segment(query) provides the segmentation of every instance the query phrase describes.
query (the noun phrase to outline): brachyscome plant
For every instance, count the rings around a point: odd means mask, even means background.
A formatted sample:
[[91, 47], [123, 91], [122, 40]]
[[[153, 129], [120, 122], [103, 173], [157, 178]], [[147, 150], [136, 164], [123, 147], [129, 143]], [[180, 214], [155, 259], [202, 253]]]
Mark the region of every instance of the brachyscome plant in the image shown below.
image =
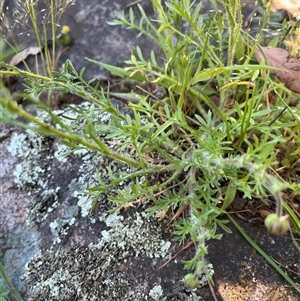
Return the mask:
[[[129, 100], [130, 114], [124, 115], [112, 103], [109, 90], [99, 89], [83, 79], [84, 70], [76, 71], [70, 61], [65, 62], [63, 72], [52, 72], [50, 77], [39, 75], [2, 64], [5, 69], [0, 71], [1, 75], [21, 76], [26, 79], [28, 97], [48, 114], [54, 126], [40, 120], [12, 101], [7, 93], [1, 101], [2, 120], [49, 135], [57, 136], [70, 147], [91, 149], [130, 166], [130, 171], [117, 176], [110, 172], [110, 182], [106, 183], [98, 175], [99, 185], [89, 188], [88, 192], [95, 197], [94, 208], [100, 195], [124, 181], [129, 183], [127, 189], [118, 190], [110, 199], [117, 204], [118, 209], [147, 203], [147, 213], [162, 218], [173, 212], [177, 212], [174, 218], [174, 239], [182, 243], [188, 239], [196, 244], [195, 256], [185, 262], [185, 267], [193, 272], [185, 277], [184, 282], [189, 289], [197, 288], [199, 275], [205, 273], [212, 282], [205, 260], [208, 239], [222, 239], [221, 231], [231, 232], [227, 225], [226, 211], [238, 194], [246, 198], [271, 195], [278, 205], [286, 211], [296, 232], [300, 233], [298, 218], [289, 204], [283, 200], [282, 193], [287, 188], [295, 194], [300, 194], [300, 188], [292, 169], [287, 179], [279, 171], [288, 168], [286, 162], [297, 167], [300, 147], [299, 106], [288, 106], [296, 96], [271, 77], [270, 71], [277, 69], [266, 65], [258, 65], [253, 59], [255, 49], [260, 44], [262, 37], [261, 31], [254, 38], [242, 30], [241, 3], [236, 0], [216, 1], [222, 10], [205, 17], [201, 15], [201, 5], [187, 0], [180, 1], [174, 0], [163, 3], [158, 0], [152, 0], [157, 19], [151, 21], [140, 6], [141, 19], [137, 21], [133, 12], [116, 14], [118, 19], [110, 23], [114, 25], [124, 25], [147, 36], [161, 48], [159, 57], [152, 52], [149, 59], [144, 56], [139, 46], [126, 63], [126, 68], [120, 68], [97, 62], [100, 66], [119, 76], [133, 81], [136, 85], [148, 83], [151, 87], [141, 93], [113, 93]], [[76, 130], [61, 117], [56, 116], [50, 109], [39, 101], [38, 94], [47, 89], [62, 93], [69, 92], [83, 97], [93, 103], [91, 110], [76, 108], [83, 126]], [[109, 111], [111, 118], [110, 124], [101, 124], [96, 115]], [[114, 150], [105, 143], [106, 139], [119, 142], [120, 150]], [[286, 148], [287, 136], [292, 150], [287, 157], [281, 150]], [[161, 88], [165, 91], [160, 98], [155, 95], [156, 88]], [[18, 115], [30, 121], [30, 124], [14, 119]], [[279, 228], [267, 223], [267, 227], [276, 233]], [[268, 107], [266, 98], [271, 97], [276, 99]], [[285, 278], [298, 291], [300, 290], [290, 278]], [[287, 105], [284, 114], [278, 115], [278, 111]], [[265, 8], [266, 14], [270, 15], [270, 8]], [[285, 219], [283, 230], [288, 230]], [[278, 157], [279, 151], [286, 161]], [[268, 24], [266, 19], [261, 26]], [[268, 202], [261, 198], [267, 207]]]

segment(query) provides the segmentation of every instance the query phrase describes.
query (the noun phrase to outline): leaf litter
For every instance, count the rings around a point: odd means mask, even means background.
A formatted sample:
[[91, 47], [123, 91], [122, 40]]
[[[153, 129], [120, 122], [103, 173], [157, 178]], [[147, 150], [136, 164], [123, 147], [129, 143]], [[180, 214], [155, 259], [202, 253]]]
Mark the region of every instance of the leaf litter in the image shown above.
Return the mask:
[[269, 65], [278, 68], [283, 69], [282, 71], [272, 70], [271, 73], [283, 83], [292, 91], [300, 94], [300, 60], [296, 59], [296, 58], [289, 54], [289, 52], [283, 49], [275, 47], [261, 47], [255, 51], [255, 56], [258, 62], [264, 62], [266, 56], [268, 66]]

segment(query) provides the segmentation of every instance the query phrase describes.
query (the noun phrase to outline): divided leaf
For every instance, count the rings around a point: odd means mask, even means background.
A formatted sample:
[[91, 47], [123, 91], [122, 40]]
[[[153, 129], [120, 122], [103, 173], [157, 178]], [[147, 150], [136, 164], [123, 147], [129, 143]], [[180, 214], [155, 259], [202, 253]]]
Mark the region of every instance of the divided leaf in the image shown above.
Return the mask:
[[300, 93], [300, 61], [292, 56], [285, 50], [280, 48], [270, 47], [261, 47], [263, 54], [258, 48], [255, 52], [255, 56], [259, 63], [264, 60], [264, 56], [265, 55], [267, 59], [267, 62], [270, 66], [282, 69], [285, 69], [282, 71], [276, 71], [272, 70], [271, 73], [273, 74], [291, 90], [296, 93]]

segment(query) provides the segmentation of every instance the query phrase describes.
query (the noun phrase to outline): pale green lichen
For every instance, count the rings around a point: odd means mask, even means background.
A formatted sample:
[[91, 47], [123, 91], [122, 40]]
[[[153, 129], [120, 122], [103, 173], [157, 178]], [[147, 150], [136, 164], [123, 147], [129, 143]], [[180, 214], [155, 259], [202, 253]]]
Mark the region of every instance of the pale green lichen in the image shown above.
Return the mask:
[[210, 276], [211, 278], [214, 274], [214, 269], [212, 264], [211, 263], [207, 263], [205, 264], [206, 270], [206, 271], [208, 274], [208, 275], [204, 273], [203, 272], [200, 276], [199, 274], [199, 285], [202, 286], [206, 286], [208, 282], [208, 277]]
[[69, 160], [68, 159], [67, 157], [70, 152], [70, 148], [64, 144], [59, 143], [56, 147], [56, 149], [53, 155], [55, 159], [56, 159], [61, 162], [65, 163]]
[[162, 239], [161, 240], [159, 226], [156, 220], [152, 219], [145, 219], [145, 213], [141, 213], [135, 212], [132, 216], [125, 219], [121, 216], [115, 213], [108, 216], [105, 221], [107, 226], [111, 229], [102, 231], [102, 239], [98, 244], [101, 248], [104, 244], [108, 244], [112, 248], [121, 249], [124, 257], [131, 255], [138, 256], [145, 253], [149, 258], [157, 257], [155, 258], [163, 257], [165, 258], [170, 256], [169, 250], [171, 243]]
[[49, 146], [44, 137], [33, 132], [29, 130], [23, 133], [13, 133], [9, 146], [7, 148], [10, 153], [14, 156], [20, 159], [20, 163], [17, 164], [13, 173], [14, 177], [14, 181], [18, 188], [23, 189], [27, 189], [29, 193], [34, 189], [45, 189], [48, 183], [47, 168], [48, 166], [47, 161], [49, 161], [53, 158], [49, 152]]
[[53, 238], [53, 245], [60, 243], [64, 237], [68, 235], [70, 227], [75, 223], [79, 215], [79, 209], [77, 205], [70, 205], [68, 206], [63, 211], [63, 212], [60, 217], [56, 218], [56, 219], [49, 223], [50, 230], [52, 234]]
[[159, 285], [157, 285], [153, 287], [149, 292], [149, 296], [152, 300], [159, 301], [157, 300], [161, 301], [165, 301], [166, 299], [167, 298], [163, 297], [163, 290], [161, 286]]
[[[30, 283], [30, 279], [37, 279], [34, 277], [39, 277], [30, 293], [29, 301], [38, 301], [43, 300], [56, 301], [61, 300], [62, 296], [68, 296], [74, 300], [100, 300], [111, 301], [115, 300], [134, 301], [140, 301], [144, 300], [155, 301], [165, 300], [162, 295], [163, 291], [156, 287], [149, 291], [149, 295], [134, 291], [128, 281], [120, 277], [117, 268], [122, 262], [125, 263], [129, 257], [141, 255], [146, 255], [150, 257], [160, 257], [169, 258], [168, 250], [170, 246], [170, 242], [166, 241], [161, 238], [161, 231], [159, 225], [156, 220], [152, 219], [148, 220], [143, 213], [134, 213], [125, 219], [118, 211], [111, 214], [105, 214], [105, 223], [108, 229], [103, 231], [98, 243], [92, 243], [87, 247], [79, 247], [55, 252], [51, 251], [44, 252], [42, 256], [35, 258], [28, 266], [25, 282]], [[55, 221], [52, 226], [55, 230], [60, 228], [59, 221]], [[88, 275], [82, 280], [82, 265]], [[76, 286], [76, 298], [70, 295]]]

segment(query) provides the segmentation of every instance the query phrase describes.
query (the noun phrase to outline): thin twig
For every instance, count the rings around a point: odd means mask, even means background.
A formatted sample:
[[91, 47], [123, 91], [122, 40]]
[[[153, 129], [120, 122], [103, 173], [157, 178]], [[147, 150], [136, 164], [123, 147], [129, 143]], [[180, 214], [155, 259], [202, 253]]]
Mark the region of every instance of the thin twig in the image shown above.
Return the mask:
[[208, 284], [213, 297], [215, 301], [218, 301], [213, 287], [209, 281]]
[[275, 262], [280, 266], [292, 273], [298, 276], [300, 276], [300, 274], [296, 272], [282, 264], [278, 261], [276, 260], [271, 256], [270, 256], [274, 262]]
[[126, 8], [130, 7], [139, 3], [143, 1], [144, 0], [138, 0], [134, 1], [126, 5]]
[[268, 125], [269, 126], [271, 126], [282, 114], [286, 111], [288, 107], [287, 106], [285, 107], [278, 113], [277, 114], [274, 118]]
[[173, 256], [165, 263], [159, 267], [159, 269], [163, 268], [165, 266], [171, 261], [177, 257], [180, 253], [191, 246], [191, 245], [195, 242], [191, 241], [188, 243], [183, 247]]

